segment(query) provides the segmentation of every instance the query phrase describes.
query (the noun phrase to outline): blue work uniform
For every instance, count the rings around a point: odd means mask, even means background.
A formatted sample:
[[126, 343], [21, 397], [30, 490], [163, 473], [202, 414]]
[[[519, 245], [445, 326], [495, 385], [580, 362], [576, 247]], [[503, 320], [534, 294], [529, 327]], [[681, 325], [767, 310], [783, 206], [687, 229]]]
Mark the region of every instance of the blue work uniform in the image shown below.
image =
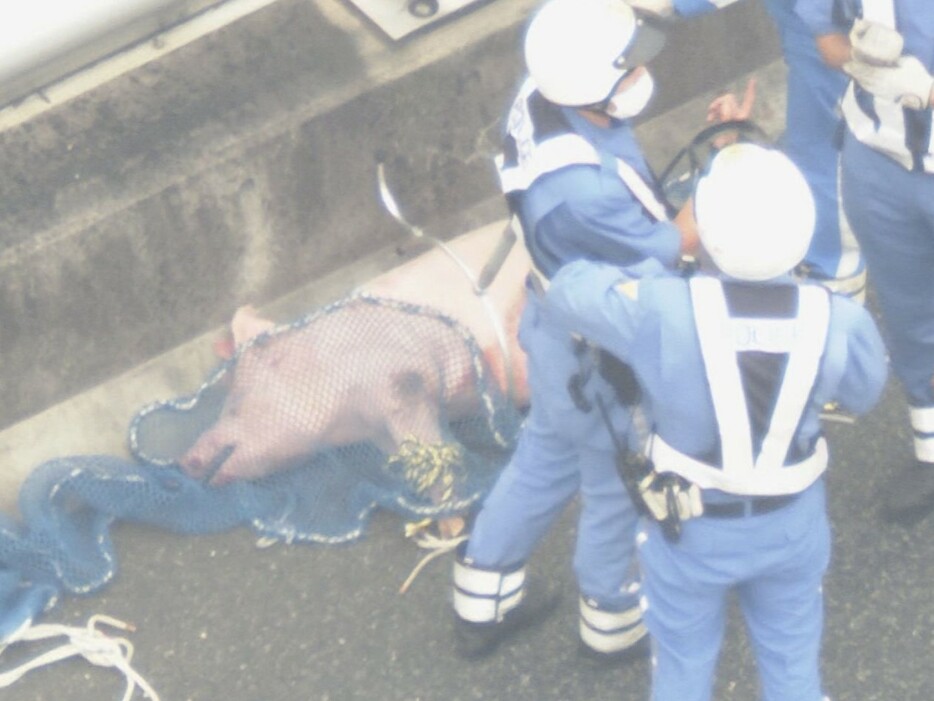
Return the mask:
[[[902, 383], [909, 398], [915, 453], [919, 462], [934, 464], [934, 274], [934, 113], [933, 109], [911, 110], [869, 94], [854, 82], [849, 86], [842, 106], [847, 128], [842, 157], [842, 202], [864, 251], [885, 324], [893, 370]], [[914, 56], [934, 74], [934, 4], [928, 0], [864, 0], [860, 3], [850, 3], [865, 19], [886, 24], [904, 36], [904, 55]], [[815, 0], [801, 11], [816, 34], [847, 33], [850, 29], [838, 0]]]
[[879, 398], [886, 379], [885, 349], [872, 318], [859, 304], [813, 284], [796, 284], [788, 277], [757, 284], [698, 274], [688, 280], [670, 275], [633, 280], [623, 269], [579, 261], [568, 265], [556, 275], [546, 297], [546, 314], [571, 332], [577, 332], [632, 366], [641, 386], [655, 429], [646, 449], [658, 471], [678, 474], [700, 487], [705, 514], [683, 521], [680, 541], [667, 540], [657, 522], [647, 520], [637, 537], [642, 568], [643, 618], [653, 639], [653, 701], [704, 701], [711, 698], [718, 653], [724, 635], [727, 591], [735, 588], [755, 648], [765, 701], [821, 701], [819, 651], [822, 626], [821, 582], [829, 562], [830, 540], [822, 475], [827, 464], [827, 446], [821, 435], [819, 414], [823, 405], [834, 400], [856, 414], [869, 410]]
[[[626, 648], [643, 636], [633, 567], [636, 515], [615, 469], [611, 438], [596, 409], [582, 410], [594, 388], [604, 386], [590, 355], [565, 332], [551, 327], [541, 316], [541, 301], [532, 289], [520, 323], [519, 340], [528, 357], [528, 381], [532, 401], [514, 455], [484, 503], [472, 529], [464, 561], [472, 568], [498, 572], [516, 572], [572, 498], [580, 491], [582, 504], [574, 561], [581, 595], [581, 633], [587, 643], [604, 653]], [[651, 257], [673, 265], [680, 255], [680, 234], [653, 193], [653, 179], [628, 122], [615, 122], [609, 129], [592, 125], [575, 110], [547, 102], [528, 79], [521, 88], [509, 114], [503, 156], [497, 161], [503, 190], [521, 224], [525, 243], [544, 282], [567, 262], [581, 258], [631, 264]], [[461, 616], [478, 623], [488, 619], [490, 596], [502, 603], [522, 585], [521, 577], [491, 593], [471, 584], [474, 580], [455, 568], [455, 608]], [[629, 413], [616, 406], [613, 419], [625, 429]], [[576, 376], [581, 394], [576, 405], [568, 386]]]
[[[814, 194], [817, 216], [815, 232], [804, 262], [808, 275], [821, 280], [837, 280], [834, 290], [859, 299], [863, 298], [865, 291], [865, 266], [848, 220], [841, 214], [838, 184], [839, 153], [837, 136], [840, 119], [837, 107], [847, 85], [846, 76], [823, 62], [815, 44], [813, 31], [797, 13], [798, 9], [809, 4], [810, 0], [764, 0], [767, 9], [777, 27], [787, 68], [786, 128], [780, 143], [782, 149], [802, 171]], [[677, 14], [688, 17], [705, 13], [733, 4], [739, 0], [673, 0]]]

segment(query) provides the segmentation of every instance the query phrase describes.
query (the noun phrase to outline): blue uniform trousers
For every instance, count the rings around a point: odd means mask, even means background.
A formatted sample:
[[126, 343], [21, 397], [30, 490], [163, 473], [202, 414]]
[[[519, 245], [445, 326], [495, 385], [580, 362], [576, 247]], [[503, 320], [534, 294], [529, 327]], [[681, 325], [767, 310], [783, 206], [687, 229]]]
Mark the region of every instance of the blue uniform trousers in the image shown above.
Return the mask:
[[[576, 408], [567, 388], [570, 377], [581, 369], [571, 337], [546, 326], [540, 318], [540, 301], [531, 294], [520, 325], [520, 341], [527, 354], [531, 405], [513, 456], [484, 503], [472, 529], [466, 555], [480, 568], [504, 570], [527, 560], [543, 536], [579, 490], [582, 501], [574, 563], [581, 594], [610, 610], [627, 608], [636, 604], [637, 594], [630, 590], [637, 514], [616, 471], [610, 436], [595, 405], [589, 413]], [[595, 371], [587, 385], [591, 399], [598, 386], [608, 401], [612, 393]], [[614, 421], [625, 429], [629, 417], [618, 407], [614, 409]]]
[[823, 620], [822, 580], [829, 564], [830, 538], [823, 480], [819, 480], [790, 504], [778, 510], [760, 515], [731, 518], [700, 517], [685, 522], [680, 542], [667, 542], [657, 524], [645, 523], [638, 536], [639, 556], [643, 563], [643, 618], [653, 640], [652, 701], [706, 701], [711, 699], [717, 660], [725, 629], [728, 590], [736, 590], [758, 664], [764, 701], [822, 701], [819, 660]]
[[794, 3], [787, 0], [765, 0], [766, 6], [777, 25], [788, 70], [787, 85], [786, 130], [781, 139], [782, 150], [795, 162], [807, 179], [815, 198], [817, 217], [814, 236], [804, 260], [818, 276], [827, 278], [846, 277], [857, 273], [864, 268], [855, 241], [846, 226], [841, 227], [838, 185], [838, 168], [839, 154], [835, 137], [840, 121], [836, 104], [844, 93], [848, 80], [844, 74], [827, 66], [823, 61], [816, 47], [813, 35], [807, 26], [794, 12]]
[[847, 134], [842, 157], [842, 190], [844, 207], [862, 247], [881, 308], [893, 370], [903, 384], [912, 404], [921, 407], [934, 406], [934, 389], [931, 384], [934, 373], [934, 234], [934, 174], [907, 171], [890, 158], [866, 146]]

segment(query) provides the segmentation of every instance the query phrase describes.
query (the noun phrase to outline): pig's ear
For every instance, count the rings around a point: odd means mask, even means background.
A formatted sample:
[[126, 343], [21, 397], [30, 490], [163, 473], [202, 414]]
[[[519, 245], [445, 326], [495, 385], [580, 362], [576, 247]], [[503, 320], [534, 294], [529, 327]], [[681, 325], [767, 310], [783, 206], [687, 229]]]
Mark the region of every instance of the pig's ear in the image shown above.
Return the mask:
[[236, 348], [235, 342], [232, 336], [228, 334], [213, 341], [213, 348], [215, 355], [224, 360], [230, 359], [234, 355]]
[[255, 308], [251, 305], [246, 305], [237, 309], [230, 324], [234, 345], [237, 346], [242, 345], [254, 337], [275, 327], [275, 323], [269, 320], [260, 317]]

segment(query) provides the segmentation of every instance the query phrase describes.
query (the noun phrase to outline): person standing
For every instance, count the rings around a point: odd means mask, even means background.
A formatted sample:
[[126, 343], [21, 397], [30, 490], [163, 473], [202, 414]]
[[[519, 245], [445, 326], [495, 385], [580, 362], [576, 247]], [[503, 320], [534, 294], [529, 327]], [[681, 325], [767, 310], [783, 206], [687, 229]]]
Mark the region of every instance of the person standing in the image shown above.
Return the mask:
[[828, 63], [852, 77], [841, 107], [847, 125], [842, 152], [842, 204], [864, 251], [885, 326], [893, 370], [907, 393], [911, 428], [914, 438], [914, 458], [906, 469], [886, 480], [883, 496], [883, 517], [909, 526], [934, 510], [934, 274], [934, 109], [934, 3], [924, 0], [815, 0], [798, 9], [817, 37], [816, 44]]
[[[817, 224], [812, 242], [797, 274], [819, 281], [836, 291], [861, 300], [865, 298], [866, 266], [849, 222], [840, 209], [838, 169], [839, 160], [838, 135], [840, 119], [838, 107], [847, 85], [846, 77], [825, 64], [815, 45], [813, 31], [798, 13], [798, 9], [809, 4], [801, 0], [763, 0], [777, 28], [787, 69], [787, 97], [785, 130], [781, 138], [781, 147], [804, 173], [813, 192], [817, 208]], [[663, 17], [693, 17], [725, 8], [741, 0], [626, 0], [632, 7]]]
[[718, 271], [685, 277], [634, 275], [628, 269], [586, 261], [570, 263], [556, 275], [544, 301], [548, 317], [632, 366], [655, 427], [645, 446], [646, 462], [626, 461], [641, 472], [632, 477], [647, 515], [638, 535], [644, 618], [653, 642], [652, 701], [706, 701], [711, 698], [717, 658], [725, 630], [727, 591], [736, 591], [758, 664], [763, 698], [772, 701], [822, 701], [819, 655], [823, 620], [822, 580], [829, 563], [830, 541], [823, 479], [829, 452], [820, 428], [820, 410], [834, 400], [853, 413], [867, 412], [878, 400], [886, 380], [885, 348], [870, 314], [860, 305], [817, 284], [795, 282], [790, 273], [807, 251], [815, 222], [814, 201], [803, 175], [783, 153], [759, 145], [744, 143], [724, 147], [714, 157], [695, 190], [696, 220], [703, 249]]
[[[549, 0], [532, 17], [523, 41], [527, 74], [507, 115], [503, 154], [497, 163], [501, 185], [536, 268], [520, 327], [520, 341], [527, 354], [531, 404], [515, 452], [476, 517], [469, 539], [458, 551], [453, 574], [456, 649], [464, 657], [482, 657], [554, 606], [554, 596], [536, 595], [526, 587], [526, 563], [547, 530], [579, 491], [582, 501], [574, 562], [580, 593], [581, 650], [601, 660], [633, 656], [645, 647], [633, 561], [636, 514], [615, 471], [612, 445], [587, 397], [603, 382], [594, 355], [566, 333], [550, 327], [542, 317], [538, 291], [563, 264], [580, 258], [629, 264], [652, 258], [672, 267], [696, 242], [689, 208], [672, 223], [634, 134], [631, 120], [645, 109], [653, 94], [654, 80], [645, 65], [661, 49], [665, 37], [620, 0]], [[613, 409], [619, 423], [628, 421], [628, 409], [618, 402]]]

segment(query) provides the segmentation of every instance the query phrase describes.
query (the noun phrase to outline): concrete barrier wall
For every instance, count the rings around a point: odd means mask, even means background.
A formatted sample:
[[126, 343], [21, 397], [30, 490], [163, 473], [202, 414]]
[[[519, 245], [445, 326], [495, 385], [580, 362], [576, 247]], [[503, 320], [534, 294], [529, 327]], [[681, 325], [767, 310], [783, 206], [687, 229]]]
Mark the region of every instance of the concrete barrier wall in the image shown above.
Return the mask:
[[[1, 134], [0, 291], [0, 427], [9, 425], [141, 363], [223, 323], [240, 303], [264, 304], [401, 238], [399, 230], [380, 208], [375, 195], [375, 163], [384, 159], [392, 186], [410, 219], [428, 225], [497, 196], [490, 158], [495, 151], [500, 117], [521, 73], [518, 45], [525, 16], [536, 3], [525, 0], [500, 0], [401, 46], [388, 45], [341, 2], [281, 0], [241, 21]], [[669, 44], [655, 65], [660, 91], [653, 110], [655, 115], [779, 57], [773, 28], [758, 2], [748, 2], [711, 16], [673, 27]]]
[[210, 6], [218, 4], [224, 0], [82, 0], [33, 0], [29, 2], [8, 2], [0, 11], [0, 105], [4, 105], [107, 55], [177, 23]]

